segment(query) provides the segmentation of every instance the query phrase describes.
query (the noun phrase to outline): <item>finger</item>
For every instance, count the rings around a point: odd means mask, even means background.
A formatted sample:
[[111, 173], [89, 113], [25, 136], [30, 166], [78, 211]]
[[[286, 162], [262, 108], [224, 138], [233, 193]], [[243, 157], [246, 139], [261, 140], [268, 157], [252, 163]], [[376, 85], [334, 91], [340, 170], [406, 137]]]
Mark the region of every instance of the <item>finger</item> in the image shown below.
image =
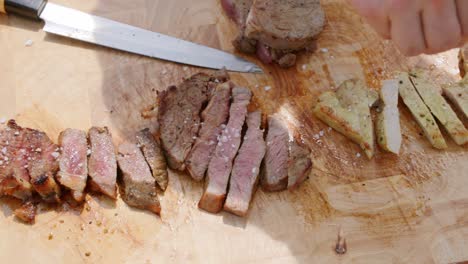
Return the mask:
[[422, 30], [421, 17], [420, 12], [414, 9], [409, 9], [398, 13], [394, 13], [390, 14], [391, 26], [391, 38], [403, 53], [408, 56], [414, 56], [423, 53], [426, 49], [423, 31]]
[[430, 1], [426, 4], [422, 13], [422, 19], [423, 29], [427, 50], [425, 52], [431, 54], [436, 53], [457, 47], [461, 42], [461, 28], [458, 19], [455, 1], [451, 0], [442, 0], [438, 1]]
[[461, 26], [462, 34], [466, 39], [468, 36], [468, 1], [466, 0], [456, 0], [456, 4], [458, 16], [458, 19]]
[[350, 2], [356, 10], [361, 16], [365, 17], [368, 23], [375, 29], [378, 34], [387, 39], [390, 38], [390, 21], [384, 5], [383, 5], [381, 0], [350, 0]]

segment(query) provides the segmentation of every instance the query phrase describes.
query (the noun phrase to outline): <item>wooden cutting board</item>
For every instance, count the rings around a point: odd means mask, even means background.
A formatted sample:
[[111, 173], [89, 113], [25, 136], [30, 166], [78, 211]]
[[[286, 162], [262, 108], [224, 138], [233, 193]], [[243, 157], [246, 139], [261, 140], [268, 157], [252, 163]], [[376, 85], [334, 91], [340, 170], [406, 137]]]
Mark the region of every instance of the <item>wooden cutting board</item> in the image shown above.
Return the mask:
[[[266, 75], [232, 74], [234, 80], [251, 88], [255, 95], [257, 105], [267, 113], [279, 112], [287, 117], [313, 151], [314, 169], [310, 179], [299, 190], [269, 194], [258, 190], [248, 217], [243, 219], [225, 213], [213, 215], [198, 210], [196, 205], [202, 191], [202, 185], [191, 181], [186, 175], [171, 173], [169, 190], [162, 197], [163, 212], [161, 218], [146, 212], [130, 209], [119, 200], [115, 203], [105, 198], [90, 195], [83, 210], [41, 207], [35, 226], [18, 223], [11, 214], [16, 204], [5, 198], [0, 203], [0, 259], [6, 263], [294, 263], [446, 263], [468, 261], [468, 151], [449, 140], [450, 150], [438, 151], [431, 148], [405, 107], [401, 107], [404, 144], [400, 157], [378, 152], [376, 159], [366, 160], [357, 146], [316, 119], [311, 110], [319, 93], [337, 87], [343, 80], [353, 77], [363, 78], [371, 88], [379, 88], [381, 80], [392, 76], [396, 70], [405, 70], [417, 66], [427, 68], [437, 83], [458, 81], [456, 51], [405, 59], [391, 43], [381, 41], [342, 0], [323, 0], [328, 23], [318, 42], [319, 52], [302, 56], [295, 68], [287, 70], [269, 66]], [[109, 126], [118, 144], [143, 127], [156, 128], [154, 118], [142, 118], [141, 113], [151, 107], [156, 97], [156, 92], [198, 71], [194, 68], [158, 61], [46, 34], [36, 24], [14, 17], [0, 16], [0, 117], [16, 118], [20, 124], [44, 130], [55, 140], [61, 130], [69, 127], [87, 129], [92, 125]], [[232, 52], [230, 42], [235, 36], [235, 26], [223, 15], [217, 0], [151, 0], [92, 0], [84, 1], [56, 0], [54, 2], [133, 25], [168, 34]], [[337, 255], [334, 250], [340, 227], [347, 242], [347, 254]], [[33, 41], [31, 47], [24, 44], [29, 40]]]

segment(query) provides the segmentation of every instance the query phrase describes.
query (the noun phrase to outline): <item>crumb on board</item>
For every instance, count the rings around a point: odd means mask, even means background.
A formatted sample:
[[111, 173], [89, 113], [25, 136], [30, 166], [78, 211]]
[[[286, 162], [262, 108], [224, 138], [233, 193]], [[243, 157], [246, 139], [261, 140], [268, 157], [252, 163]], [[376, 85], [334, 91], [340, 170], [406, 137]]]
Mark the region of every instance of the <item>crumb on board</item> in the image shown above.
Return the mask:
[[30, 39], [29, 39], [25, 41], [24, 46], [29, 47], [33, 45], [33, 41]]

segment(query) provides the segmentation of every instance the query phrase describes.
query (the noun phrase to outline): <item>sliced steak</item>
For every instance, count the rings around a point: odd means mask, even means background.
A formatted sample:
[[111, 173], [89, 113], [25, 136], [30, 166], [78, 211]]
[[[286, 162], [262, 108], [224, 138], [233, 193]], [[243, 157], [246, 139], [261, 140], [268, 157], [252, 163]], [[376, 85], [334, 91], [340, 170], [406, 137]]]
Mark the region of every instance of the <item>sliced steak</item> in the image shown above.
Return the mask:
[[31, 155], [34, 154], [31, 149], [30, 144], [27, 144], [25, 133], [20, 134], [9, 126], [15, 128], [17, 127], [13, 120], [10, 120], [6, 129], [0, 131], [0, 196], [6, 195], [15, 197], [20, 199], [25, 200], [32, 196], [33, 189], [30, 183], [30, 177], [27, 170], [29, 161], [32, 159]]
[[265, 191], [280, 191], [285, 190], [288, 186], [288, 174], [289, 152], [289, 131], [283, 120], [277, 115], [268, 116], [268, 130], [266, 138], [266, 152], [265, 156], [262, 181], [261, 182], [262, 186]]
[[247, 109], [252, 95], [250, 90], [246, 88], [235, 87], [232, 92], [233, 101], [230, 108], [229, 121], [219, 137], [218, 143], [213, 156], [208, 166], [207, 179], [207, 185], [198, 206], [202, 209], [212, 213], [216, 213], [222, 210], [225, 198], [233, 161], [236, 155], [241, 142], [241, 135], [244, 122], [247, 115]]
[[166, 190], [168, 183], [168, 174], [166, 160], [164, 156], [161, 148], [159, 144], [149, 129], [145, 129], [139, 132], [138, 132], [136, 136], [137, 142], [142, 151], [145, 158], [152, 172], [152, 174], [158, 185], [162, 190]]
[[73, 129], [67, 129], [60, 134], [59, 139], [59, 144], [61, 148], [61, 154], [59, 160], [59, 171], [57, 175], [57, 180], [64, 186], [69, 189], [70, 189], [73, 199], [80, 203], [84, 198], [84, 191], [86, 184], [88, 173], [87, 151], [88, 151], [87, 135], [84, 131]]
[[210, 98], [211, 92], [214, 85], [214, 81], [220, 82], [224, 81], [217, 78], [220, 76], [211, 76], [201, 73], [191, 77], [178, 86], [172, 86], [158, 94], [159, 108], [158, 119], [160, 125], [161, 137], [161, 144], [168, 160], [168, 164], [170, 168], [183, 171], [185, 167], [184, 162], [188, 155], [198, 133], [200, 125], [200, 113]]
[[311, 151], [308, 147], [304, 145], [299, 143], [299, 142], [295, 140], [292, 142], [290, 142], [289, 156], [288, 179], [288, 188], [293, 189], [297, 187], [307, 179], [311, 171], [312, 167], [312, 162], [310, 158]]
[[92, 190], [100, 192], [116, 200], [117, 195], [116, 191], [117, 167], [115, 148], [112, 141], [112, 137], [106, 126], [102, 128], [98, 127], [94, 127], [89, 130], [88, 134], [91, 152], [88, 161], [89, 183]]
[[193, 147], [186, 161], [186, 167], [193, 179], [199, 181], [203, 179], [214, 151], [218, 142], [217, 138], [220, 134], [222, 129], [221, 127], [226, 123], [229, 113], [231, 90], [231, 83], [224, 83], [216, 88], [210, 101], [207, 107], [202, 114], [202, 123], [198, 138], [197, 138]]
[[156, 183], [155, 179], [152, 175], [149, 167], [140, 149], [134, 144], [124, 143], [119, 146], [117, 159], [121, 176], [122, 189], [120, 187], [122, 198], [129, 206], [151, 211], [159, 215], [161, 209], [156, 190]]
[[60, 193], [60, 189], [55, 180], [54, 177], [58, 169], [58, 164], [57, 160], [58, 154], [58, 148], [45, 133], [35, 130], [18, 126], [14, 120], [10, 120], [6, 129], [0, 135], [2, 147], [0, 157], [0, 194], [9, 195], [22, 199], [26, 199], [32, 195], [32, 187], [46, 202], [59, 201]]
[[244, 216], [248, 213], [249, 206], [258, 182], [261, 163], [265, 154], [266, 145], [263, 136], [264, 131], [260, 129], [262, 117], [261, 112], [253, 112], [248, 115], [247, 122], [248, 129], [244, 137], [243, 143], [235, 160], [232, 171], [230, 181], [228, 194], [224, 206], [224, 210], [240, 216]]
[[247, 17], [245, 35], [249, 38], [259, 40], [274, 49], [283, 50], [300, 50], [306, 48], [323, 29], [325, 22], [325, 15], [320, 4], [320, 0], [255, 0]]
[[25, 223], [29, 224], [33, 224], [34, 223], [37, 210], [37, 207], [31, 201], [27, 201], [19, 208], [14, 211], [14, 215], [20, 220]]

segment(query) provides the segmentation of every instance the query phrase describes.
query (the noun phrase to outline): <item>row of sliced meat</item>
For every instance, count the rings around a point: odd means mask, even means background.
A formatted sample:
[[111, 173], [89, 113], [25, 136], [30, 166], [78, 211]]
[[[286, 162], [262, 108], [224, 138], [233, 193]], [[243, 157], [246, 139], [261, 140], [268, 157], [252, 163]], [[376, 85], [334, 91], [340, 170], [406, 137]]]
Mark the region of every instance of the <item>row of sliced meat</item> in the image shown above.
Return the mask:
[[156, 185], [165, 190], [168, 182], [166, 162], [156, 138], [146, 129], [137, 133], [135, 143], [125, 143], [119, 146], [117, 154], [110, 133], [107, 128], [93, 127], [87, 132], [75, 129], [67, 129], [60, 133], [58, 145], [54, 144], [45, 133], [32, 129], [19, 127], [14, 120], [10, 120], [5, 128], [0, 131], [0, 196], [10, 196], [23, 200], [24, 206], [15, 211], [15, 215], [26, 222], [33, 222], [35, 215], [35, 204], [39, 200], [50, 202], [62, 202], [64, 193], [69, 193], [71, 198], [79, 203], [83, 201], [86, 187], [90, 190], [99, 192], [113, 199], [117, 199], [117, 182], [119, 174], [121, 186], [120, 191], [122, 197], [129, 205], [159, 213], [160, 207], [156, 192]]
[[261, 111], [248, 112], [253, 94], [248, 88], [240, 87], [229, 81], [229, 76], [223, 71], [211, 75], [200, 73], [185, 80], [179, 85], [170, 87], [158, 94], [158, 111], [159, 131], [156, 138], [148, 129], [137, 132], [133, 141], [125, 142], [115, 148], [111, 134], [106, 127], [93, 127], [87, 132], [75, 129], [67, 129], [60, 134], [57, 145], [43, 132], [18, 126], [14, 120], [9, 121], [6, 128], [0, 131], [0, 195], [12, 196], [24, 201], [24, 205], [14, 213], [26, 222], [34, 222], [36, 198], [48, 202], [60, 202], [69, 197], [78, 203], [83, 202], [87, 191], [99, 192], [113, 199], [117, 199], [117, 190], [128, 205], [160, 214], [161, 208], [157, 193], [159, 188], [164, 191], [168, 185], [168, 166], [174, 170], [185, 171], [196, 181], [206, 180], [205, 189], [198, 206], [209, 212], [215, 213], [225, 210], [240, 216], [246, 216], [252, 198], [260, 181], [265, 191], [280, 191], [297, 186], [309, 175], [312, 165], [309, 149], [297, 140], [280, 115], [268, 116], [266, 125]]
[[[240, 87], [230, 81], [226, 74], [219, 73], [215, 76], [200, 74], [194, 75], [179, 85], [170, 87], [159, 95], [159, 111], [158, 116], [161, 134], [161, 143], [172, 169], [188, 172], [194, 180], [200, 181], [205, 179], [205, 190], [199, 202], [199, 208], [212, 213], [217, 213], [223, 210], [242, 216], [247, 214], [250, 202], [259, 182], [265, 191], [281, 191], [298, 185], [309, 175], [312, 167], [309, 148], [295, 139], [285, 120], [278, 115], [269, 115], [267, 126], [263, 125], [263, 116], [260, 111], [248, 112], [253, 93], [248, 88]], [[267, 127], [266, 133], [263, 127]]]

